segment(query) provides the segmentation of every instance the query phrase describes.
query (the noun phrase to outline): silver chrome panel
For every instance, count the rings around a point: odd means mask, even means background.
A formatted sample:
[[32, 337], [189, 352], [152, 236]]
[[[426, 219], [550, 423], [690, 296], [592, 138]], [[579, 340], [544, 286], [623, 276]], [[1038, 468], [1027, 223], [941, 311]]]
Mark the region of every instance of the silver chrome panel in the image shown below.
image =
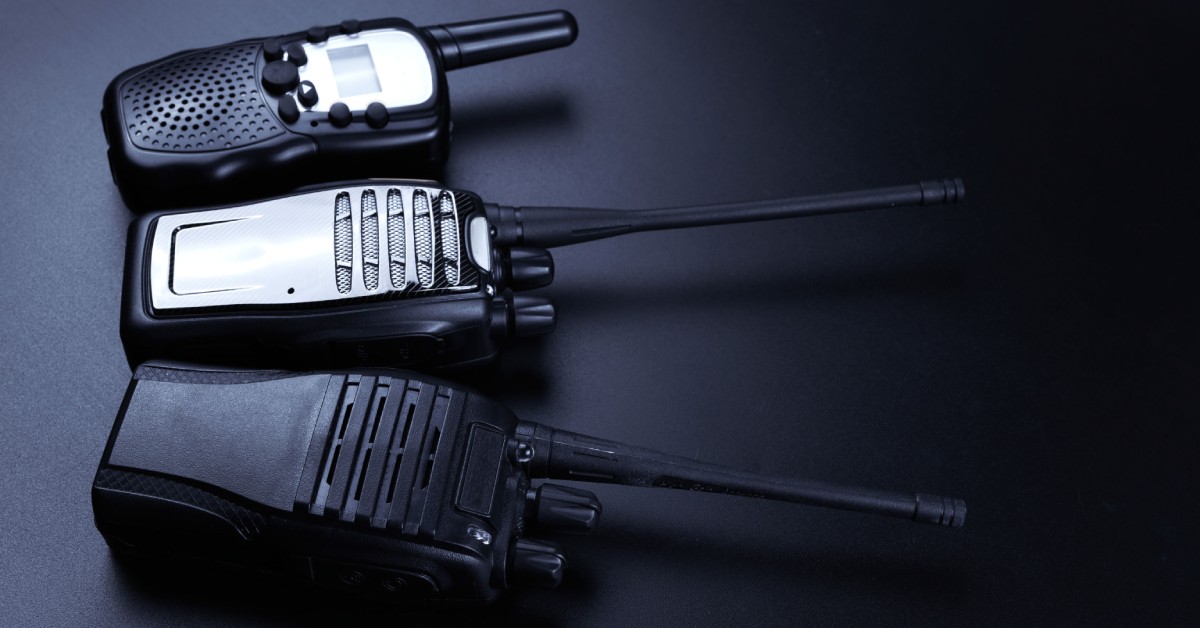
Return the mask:
[[[337, 301], [400, 292], [416, 298], [427, 293], [468, 292], [479, 288], [480, 273], [466, 271], [460, 252], [465, 249], [487, 260], [480, 249], [490, 250], [490, 243], [475, 243], [479, 233], [459, 234], [462, 241], [453, 256], [439, 255], [442, 232], [432, 224], [443, 211], [435, 201], [449, 202], [457, 225], [463, 225], [453, 194], [442, 195], [443, 189], [406, 185], [363, 185], [335, 188], [231, 208], [163, 215], [157, 219], [149, 254], [149, 295], [153, 309], [160, 310], [248, 305], [280, 305]], [[348, 194], [352, 246], [348, 260], [336, 252], [335, 226], [340, 194]], [[421, 242], [413, 197], [425, 196], [425, 217], [429, 243]], [[368, 202], [368, 229], [363, 229], [363, 191], [374, 192], [374, 229]], [[350, 289], [339, 292], [337, 271], [349, 263]], [[373, 261], [377, 273], [370, 288], [363, 269]], [[404, 264], [393, 263], [391, 242], [398, 243]], [[399, 190], [399, 204], [386, 202], [390, 190]], [[427, 251], [426, 272], [418, 262], [418, 251]], [[362, 247], [363, 232], [374, 235], [372, 246]], [[464, 272], [450, 273], [444, 268], [451, 263]], [[386, 264], [389, 272], [377, 272]], [[455, 274], [464, 285], [457, 285]]]

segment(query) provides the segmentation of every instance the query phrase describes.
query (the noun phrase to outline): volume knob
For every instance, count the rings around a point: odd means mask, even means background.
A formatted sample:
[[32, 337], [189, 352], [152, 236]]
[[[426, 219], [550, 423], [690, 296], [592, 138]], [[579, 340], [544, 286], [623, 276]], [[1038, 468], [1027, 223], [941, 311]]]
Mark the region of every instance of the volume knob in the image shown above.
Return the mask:
[[566, 560], [558, 546], [552, 543], [527, 539], [518, 539], [514, 545], [512, 561], [510, 565], [510, 578], [517, 584], [551, 588], [556, 587], [561, 583], [566, 564]]
[[529, 247], [512, 247], [507, 254], [507, 268], [509, 272], [508, 283], [515, 290], [523, 290], [539, 288], [548, 285], [553, 281], [554, 273], [554, 264], [550, 252], [545, 249]]
[[535, 490], [530, 490], [527, 495], [531, 524], [539, 530], [562, 533], [585, 534], [592, 532], [597, 525], [602, 509], [600, 502], [592, 492], [586, 490], [550, 484], [542, 484]]
[[553, 304], [544, 298], [521, 295], [515, 295], [512, 300], [513, 328], [513, 336], [518, 337], [525, 337], [550, 333], [556, 326], [556, 313]]
[[262, 72], [262, 81], [265, 89], [271, 94], [280, 95], [285, 93], [296, 86], [299, 81], [299, 75], [296, 66], [285, 61], [272, 61], [265, 66]]

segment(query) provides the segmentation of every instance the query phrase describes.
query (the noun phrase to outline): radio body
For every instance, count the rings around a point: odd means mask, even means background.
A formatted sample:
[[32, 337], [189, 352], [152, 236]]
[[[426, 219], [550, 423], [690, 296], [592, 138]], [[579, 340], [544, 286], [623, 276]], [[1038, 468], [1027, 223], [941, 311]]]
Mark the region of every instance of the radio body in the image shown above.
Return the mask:
[[958, 202], [966, 192], [958, 179], [855, 192], [744, 203], [635, 211], [552, 207], [510, 207], [486, 203], [475, 194], [422, 181], [380, 180], [326, 185], [259, 202], [213, 209], [152, 212], [133, 222], [128, 238], [121, 331], [130, 365], [150, 359], [170, 359], [247, 366], [301, 369], [360, 366], [418, 366], [431, 369], [464, 368], [491, 360], [510, 338], [546, 333], [556, 326], [554, 306], [545, 298], [513, 293], [550, 284], [554, 274], [552, 256], [544, 249], [639, 231], [775, 219], [876, 208]]
[[504, 434], [513, 430], [516, 420], [499, 406], [482, 397], [425, 381], [365, 374], [298, 374], [195, 369], [151, 365], [137, 368], [94, 481], [92, 499], [96, 525], [115, 552], [181, 562], [223, 564], [386, 601], [468, 604], [493, 600], [518, 573], [513, 555], [525, 520], [524, 496], [530, 483], [503, 456]]
[[498, 403], [454, 385], [395, 370], [296, 373], [202, 368], [151, 362], [136, 368], [92, 485], [92, 502], [96, 525], [114, 551], [177, 563], [176, 569], [197, 562], [235, 566], [372, 599], [413, 604], [476, 604], [492, 600], [514, 585], [558, 586], [568, 563], [556, 544], [527, 538], [529, 532], [588, 533], [597, 525], [602, 507], [590, 491], [532, 481], [547, 478], [724, 493], [891, 516], [939, 526], [961, 527], [967, 514], [964, 501], [937, 496], [846, 487], [806, 480], [786, 480], [719, 466], [522, 421]]
[[404, 19], [351, 20], [276, 37], [250, 39], [208, 48], [183, 52], [124, 71], [108, 85], [101, 114], [112, 175], [127, 205], [135, 211], [231, 202], [272, 195], [315, 182], [379, 176], [438, 176], [448, 154], [451, 123], [446, 71], [570, 44], [578, 34], [574, 18], [564, 10], [472, 22], [419, 28]]
[[248, 205], [213, 210], [154, 213], [133, 222], [128, 239], [121, 331], [131, 365], [155, 357], [239, 365], [314, 368], [325, 365], [396, 365], [465, 366], [492, 358], [518, 326], [553, 324], [553, 309], [540, 300], [528, 301], [500, 288], [499, 252], [492, 246], [482, 201], [473, 194], [446, 190], [415, 181], [335, 186]]

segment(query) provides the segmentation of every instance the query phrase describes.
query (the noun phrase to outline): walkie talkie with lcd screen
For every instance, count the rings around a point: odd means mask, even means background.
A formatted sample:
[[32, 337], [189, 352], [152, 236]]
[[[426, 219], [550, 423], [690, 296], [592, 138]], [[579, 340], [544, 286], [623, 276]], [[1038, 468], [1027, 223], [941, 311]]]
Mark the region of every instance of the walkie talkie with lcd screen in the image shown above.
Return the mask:
[[182, 571], [199, 563], [232, 565], [376, 600], [415, 604], [465, 605], [492, 601], [507, 588], [524, 585], [557, 586], [567, 565], [557, 544], [526, 538], [527, 532], [587, 533], [595, 527], [602, 511], [598, 499], [585, 489], [531, 482], [543, 478], [679, 489], [767, 499], [897, 517], [955, 529], [963, 525], [967, 507], [962, 500], [931, 495], [853, 488], [805, 480], [787, 480], [702, 462], [521, 421], [501, 404], [456, 386], [401, 371], [315, 372], [245, 371], [152, 363], [136, 368], [95, 477], [91, 495], [96, 525], [115, 552], [152, 557]]
[[766, 201], [636, 211], [548, 207], [508, 207], [486, 203], [475, 194], [419, 181], [377, 181], [324, 185], [307, 191], [254, 203], [215, 209], [150, 213], [133, 222], [128, 239], [121, 331], [130, 365], [154, 358], [250, 366], [303, 369], [339, 366], [415, 366], [438, 369], [463, 367], [491, 360], [509, 338], [544, 333], [555, 327], [554, 306], [546, 299], [512, 292], [549, 285], [555, 271], [548, 248], [641, 231], [746, 222], [900, 206], [955, 203], [964, 197], [962, 180], [948, 179], [874, 190]]
[[183, 52], [124, 71], [107, 86], [101, 112], [112, 174], [126, 204], [135, 211], [235, 202], [270, 196], [316, 182], [386, 176], [437, 177], [448, 155], [451, 123], [446, 72], [568, 45], [577, 37], [577, 23], [568, 11], [547, 12], [417, 28], [404, 19], [351, 20], [280, 36], [244, 40], [214, 47]]

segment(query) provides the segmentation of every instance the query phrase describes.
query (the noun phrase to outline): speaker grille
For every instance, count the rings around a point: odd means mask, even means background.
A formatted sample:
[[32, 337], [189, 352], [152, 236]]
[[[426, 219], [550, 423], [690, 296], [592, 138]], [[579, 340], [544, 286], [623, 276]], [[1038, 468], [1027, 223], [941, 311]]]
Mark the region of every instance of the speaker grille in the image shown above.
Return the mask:
[[[336, 287], [339, 295], [358, 296], [396, 291], [404, 295], [423, 296], [445, 291], [459, 292], [477, 287], [480, 280], [478, 269], [466, 261], [463, 212], [470, 214], [472, 206], [468, 203], [460, 212], [461, 200], [451, 193], [436, 189], [408, 188], [360, 188], [335, 193], [332, 219], [334, 246], [332, 263], [334, 267]], [[381, 216], [378, 197], [385, 194], [386, 216]], [[380, 276], [385, 262], [388, 276], [381, 285]], [[405, 210], [406, 204], [412, 207], [411, 213]], [[411, 195], [406, 203], [404, 195]]]
[[414, 245], [416, 252], [416, 268], [419, 282], [422, 287], [429, 288], [434, 285], [434, 249], [431, 208], [427, 193], [423, 190], [418, 190], [413, 193], [414, 217]]
[[349, 193], [343, 192], [338, 194], [335, 200], [334, 229], [336, 280], [337, 288], [340, 293], [349, 293], [352, 286], [353, 229]]
[[367, 290], [375, 290], [379, 283], [379, 246], [378, 215], [376, 197], [373, 190], [365, 190], [362, 196], [362, 243], [363, 273], [364, 283]]
[[405, 276], [406, 266], [405, 231], [403, 198], [400, 190], [393, 188], [388, 190], [387, 197], [387, 212], [388, 216], [387, 225], [389, 256], [389, 269], [392, 286], [397, 289], [402, 289], [406, 287], [406, 280]]
[[283, 129], [260, 94], [256, 81], [255, 68], [259, 44], [243, 44], [180, 55], [146, 68], [126, 81], [120, 89], [121, 106], [128, 136], [133, 144], [142, 149], [167, 152], [193, 152], [226, 149], [250, 144], [283, 134]]
[[443, 491], [452, 485], [451, 454], [438, 445], [456, 431], [463, 410], [462, 392], [417, 381], [379, 377], [351, 375], [331, 379], [330, 403], [322, 412], [310, 450], [310, 459], [300, 483], [298, 507], [310, 513], [349, 522], [357, 521], [377, 528], [392, 527], [415, 533], [437, 522], [428, 520], [425, 515], [439, 510], [436, 499], [425, 508], [429, 491]]
[[459, 252], [460, 250], [458, 221], [453, 197], [449, 192], [443, 191], [439, 196], [437, 202], [440, 243], [439, 252], [444, 278], [449, 285], [457, 285], [460, 274]]

